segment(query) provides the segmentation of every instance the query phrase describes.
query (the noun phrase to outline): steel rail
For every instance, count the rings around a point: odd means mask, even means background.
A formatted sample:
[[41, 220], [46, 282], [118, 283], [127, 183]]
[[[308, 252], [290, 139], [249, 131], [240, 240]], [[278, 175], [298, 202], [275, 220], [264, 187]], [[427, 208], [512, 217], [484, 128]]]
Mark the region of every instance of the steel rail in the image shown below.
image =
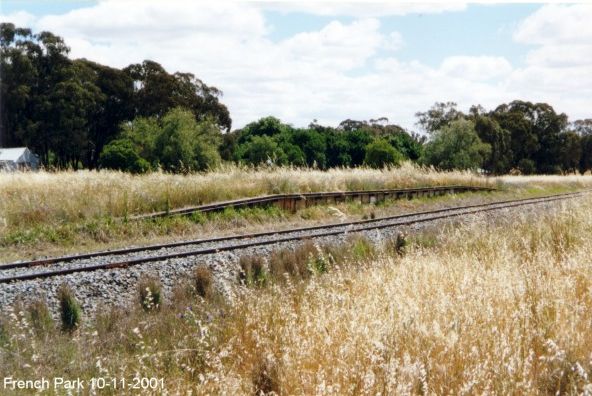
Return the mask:
[[[313, 230], [338, 227], [346, 227], [345, 230], [326, 231], [321, 233], [283, 237], [269, 240], [249, 242], [168, 254], [166, 255], [137, 258], [117, 262], [100, 264], [24, 274], [10, 277], [0, 278], [0, 284], [21, 281], [65, 275], [81, 272], [88, 272], [128, 267], [141, 264], [199, 255], [210, 254], [221, 252], [299, 240], [351, 233], [357, 233], [370, 230], [409, 225], [456, 217], [534, 204], [558, 201], [575, 198], [590, 191], [582, 191], [573, 193], [550, 195], [541, 197], [493, 202], [487, 204], [463, 206], [389, 217], [377, 219], [310, 227], [293, 230], [284, 230], [277, 232], [269, 232], [256, 234], [244, 235], [237, 237], [222, 237], [217, 240], [244, 239], [264, 235], [292, 233], [304, 230]], [[456, 210], [462, 212], [442, 214], [425, 218], [415, 219], [384, 224], [368, 224], [409, 217], [438, 214], [445, 212], [450, 212]], [[361, 224], [364, 226], [354, 229], [350, 227]]]
[[52, 264], [57, 263], [62, 263], [99, 257], [120, 255], [146, 251], [159, 250], [165, 248], [173, 248], [183, 246], [209, 243], [222, 242], [235, 239], [247, 239], [298, 232], [302, 232], [353, 225], [386, 221], [446, 212], [465, 209], [501, 205], [508, 203], [529, 201], [557, 197], [577, 195], [587, 192], [587, 191], [576, 192], [550, 195], [512, 200], [497, 201], [483, 204], [479, 204], [451, 207], [434, 210], [416, 212], [371, 219], [337, 223], [330, 223], [321, 225], [311, 226], [281, 230], [268, 231], [241, 235], [233, 235], [160, 244], [86, 253], [73, 255], [53, 257], [28, 261], [21, 261], [3, 264], [0, 264], [0, 271], [3, 270], [19, 268], [27, 268]]
[[[280, 230], [263, 232], [241, 235], [234, 235], [210, 238], [151, 245], [78, 254], [39, 259], [27, 261], [22, 261], [0, 264], [0, 270], [19, 268], [23, 268], [47, 265], [60, 262], [68, 262], [92, 258], [133, 253], [144, 251], [159, 250], [163, 248], [171, 248], [189, 245], [198, 244], [220, 242], [235, 239], [244, 239], [303, 231], [307, 231], [332, 227], [337, 227], [350, 224], [360, 224], [406, 217], [451, 210], [446, 208], [441, 210], [420, 212], [385, 217], [377, 219], [363, 220], [346, 223], [331, 223], [323, 225], [302, 227], [294, 229]], [[446, 187], [436, 187], [427, 189], [423, 188], [408, 189], [363, 191], [368, 193], [399, 192], [411, 192], [415, 191], [419, 192], [442, 191], [453, 189], [464, 188], [476, 191], [493, 191], [493, 189], [481, 187], [467, 186], [448, 186]], [[354, 194], [359, 192], [357, 191], [347, 192], [313, 193], [310, 194], [328, 194], [331, 196], [337, 196], [340, 194]], [[528, 199], [539, 199], [537, 198], [525, 198]], [[506, 201], [501, 201], [498, 203], [503, 203]], [[472, 206], [463, 206], [467, 208]]]

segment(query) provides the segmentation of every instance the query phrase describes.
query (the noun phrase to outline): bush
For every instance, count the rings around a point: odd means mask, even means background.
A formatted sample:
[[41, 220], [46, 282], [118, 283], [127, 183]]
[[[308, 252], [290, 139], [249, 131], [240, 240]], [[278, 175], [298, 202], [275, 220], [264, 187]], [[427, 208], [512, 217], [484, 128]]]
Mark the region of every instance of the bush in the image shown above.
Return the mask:
[[69, 287], [63, 284], [58, 291], [58, 297], [60, 304], [60, 311], [63, 331], [72, 332], [79, 327], [81, 320], [81, 309], [73, 293]]
[[194, 284], [197, 295], [205, 299], [210, 297], [213, 293], [213, 278], [212, 273], [210, 269], [204, 265], [199, 265], [196, 269], [194, 273]]
[[256, 165], [268, 163], [272, 163], [276, 165], [281, 165], [287, 163], [287, 155], [277, 143], [275, 140], [268, 136], [253, 136], [249, 141], [239, 146], [238, 150], [240, 158], [247, 163], [252, 165]]
[[404, 256], [407, 251], [408, 243], [409, 245], [406, 235], [402, 233], [398, 233], [397, 236], [389, 240], [387, 247], [387, 251], [391, 252], [398, 256]]
[[144, 173], [150, 169], [149, 163], [139, 155], [131, 141], [127, 139], [119, 139], [113, 141], [105, 146], [100, 156], [100, 163], [103, 168], [132, 172], [133, 173]]
[[389, 165], [398, 165], [403, 159], [402, 154], [392, 147], [389, 143], [382, 139], [379, 139], [366, 146], [366, 152], [364, 162], [367, 165], [374, 168], [382, 168]]

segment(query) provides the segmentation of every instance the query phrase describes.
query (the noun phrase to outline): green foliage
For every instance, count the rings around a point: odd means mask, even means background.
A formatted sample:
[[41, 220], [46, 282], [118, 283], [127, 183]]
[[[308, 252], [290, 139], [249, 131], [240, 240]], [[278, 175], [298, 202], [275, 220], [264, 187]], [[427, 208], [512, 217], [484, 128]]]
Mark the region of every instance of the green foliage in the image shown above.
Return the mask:
[[[168, 112], [160, 119], [153, 117], [138, 117], [131, 122], [122, 125], [122, 138], [117, 140], [106, 146], [109, 155], [113, 157], [111, 145], [116, 145], [118, 149], [114, 161], [110, 162], [108, 167], [119, 169], [125, 168], [114, 166], [122, 161], [119, 157], [128, 158], [133, 167], [127, 167], [128, 170], [133, 171], [141, 165], [155, 168], [160, 167], [167, 171], [176, 172], [199, 170], [205, 170], [219, 165], [221, 160], [218, 148], [222, 140], [220, 129], [208, 118], [197, 123], [192, 112], [181, 108], [174, 108]], [[104, 153], [101, 157], [101, 163], [105, 164]], [[142, 157], [137, 160], [136, 156]]]
[[419, 119], [417, 123], [426, 133], [431, 134], [435, 133], [445, 127], [450, 125], [454, 121], [464, 118], [464, 114], [456, 109], [457, 104], [453, 102], [436, 102], [427, 112], [417, 112], [415, 116]]
[[[97, 167], [104, 145], [115, 139], [122, 123], [127, 123], [136, 116], [161, 118], [171, 110], [180, 107], [187, 109], [199, 124], [207, 120], [218, 129], [230, 130], [231, 122], [228, 110], [218, 99], [222, 93], [216, 88], [208, 86], [191, 74], [187, 73], [168, 74], [160, 64], [148, 60], [120, 70], [86, 60], [73, 60], [68, 57], [69, 49], [62, 38], [49, 32], [34, 33], [29, 29], [18, 28], [12, 23], [0, 23], [0, 94], [3, 104], [0, 109], [2, 132], [0, 136], [0, 146], [28, 146], [41, 157], [43, 164], [61, 167]], [[204, 169], [217, 159], [217, 153], [208, 146], [199, 145], [195, 168]], [[152, 163], [141, 149], [139, 155]]]
[[65, 285], [62, 285], [58, 292], [58, 297], [60, 305], [60, 312], [63, 331], [72, 332], [79, 327], [81, 319], [81, 309], [71, 289]]
[[568, 131], [561, 134], [559, 138], [559, 164], [562, 170], [570, 172], [576, 172], [579, 168], [583, 152], [582, 139], [576, 132]]
[[121, 139], [115, 140], [105, 146], [100, 157], [100, 163], [103, 168], [120, 170], [135, 173], [144, 173], [150, 169], [150, 164], [145, 159], [141, 158], [131, 140], [125, 138]]
[[366, 153], [364, 163], [369, 166], [375, 168], [382, 168], [386, 166], [397, 165], [402, 161], [402, 155], [384, 140], [380, 139], [369, 144], [366, 148]]
[[356, 237], [350, 242], [351, 246], [351, 251], [355, 259], [364, 259], [371, 258], [374, 253], [374, 247], [368, 239], [364, 237]]
[[432, 138], [426, 146], [423, 159], [423, 162], [434, 167], [447, 170], [452, 169], [476, 169], [481, 168], [491, 151], [491, 146], [481, 141], [474, 129], [475, 124], [471, 121], [465, 120], [457, 120], [440, 130], [433, 133]]
[[218, 165], [221, 159], [217, 149], [221, 142], [221, 133], [208, 119], [197, 123], [191, 112], [180, 108], [175, 108], [167, 113], [160, 122], [161, 128], [155, 142], [155, 149], [154, 156], [163, 168], [169, 171], [192, 170], [204, 170]]
[[511, 135], [510, 131], [503, 129], [495, 119], [491, 117], [478, 114], [475, 118], [475, 129], [480, 139], [485, 143], [489, 144], [491, 148], [490, 154], [484, 162], [483, 168], [489, 172], [496, 174], [503, 174], [508, 172], [511, 168], [512, 162]]
[[423, 147], [424, 139], [416, 134], [410, 134], [405, 131], [398, 131], [391, 134], [387, 135], [388, 143], [396, 150], [400, 153], [406, 158], [414, 161], [418, 160], [421, 156], [423, 152]]
[[517, 168], [520, 172], [521, 174], [526, 175], [530, 175], [535, 173], [536, 171], [536, 165], [534, 161], [530, 159], [524, 158], [517, 163]]
[[534, 103], [517, 100], [507, 104], [503, 104], [497, 107], [490, 115], [497, 121], [501, 128], [510, 131], [511, 137], [511, 149], [513, 156], [513, 165], [519, 168], [518, 163], [526, 159], [533, 161], [537, 172], [542, 173], [556, 173], [561, 171], [561, 134], [567, 127], [567, 116], [563, 114], [557, 114], [551, 106], [545, 103]]
[[264, 135], [265, 136], [253, 136], [250, 140], [239, 147], [238, 157], [247, 163], [252, 165], [256, 165], [268, 163], [272, 163], [277, 165], [281, 165], [287, 163], [287, 155], [279, 146], [275, 140], [268, 136]]
[[592, 134], [588, 135], [581, 136], [581, 146], [582, 150], [579, 167], [580, 172], [584, 173], [584, 172], [592, 170]]

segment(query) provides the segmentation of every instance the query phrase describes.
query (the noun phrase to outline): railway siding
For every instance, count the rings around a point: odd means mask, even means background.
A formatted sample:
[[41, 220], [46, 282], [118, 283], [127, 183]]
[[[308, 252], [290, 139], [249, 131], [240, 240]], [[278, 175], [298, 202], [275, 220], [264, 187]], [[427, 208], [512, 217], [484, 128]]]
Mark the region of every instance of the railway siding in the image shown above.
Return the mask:
[[413, 188], [403, 189], [392, 189], [349, 191], [306, 193], [266, 195], [257, 197], [226, 201], [153, 213], [130, 216], [129, 220], [138, 220], [162, 217], [188, 215], [199, 212], [204, 213], [222, 211], [228, 208], [245, 208], [274, 205], [284, 210], [294, 212], [314, 205], [325, 204], [331, 204], [349, 201], [358, 201], [363, 204], [375, 203], [390, 199], [395, 200], [437, 196], [475, 191], [494, 191], [495, 189], [491, 187], [452, 185], [446, 186]]

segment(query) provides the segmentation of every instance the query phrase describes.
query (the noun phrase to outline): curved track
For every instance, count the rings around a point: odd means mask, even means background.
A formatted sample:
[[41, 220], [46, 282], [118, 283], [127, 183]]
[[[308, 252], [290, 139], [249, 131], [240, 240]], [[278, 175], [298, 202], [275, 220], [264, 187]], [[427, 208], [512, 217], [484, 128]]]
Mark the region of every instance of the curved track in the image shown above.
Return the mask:
[[483, 204], [462, 206], [366, 220], [331, 224], [285, 230], [204, 239], [107, 251], [21, 262], [17, 262], [0, 265], [0, 284], [35, 279], [47, 278], [75, 273], [128, 267], [145, 263], [161, 261], [177, 258], [202, 255], [263, 245], [320, 237], [414, 224], [520, 206], [564, 200], [579, 197], [589, 191], [574, 192], [533, 198], [501, 201]]

